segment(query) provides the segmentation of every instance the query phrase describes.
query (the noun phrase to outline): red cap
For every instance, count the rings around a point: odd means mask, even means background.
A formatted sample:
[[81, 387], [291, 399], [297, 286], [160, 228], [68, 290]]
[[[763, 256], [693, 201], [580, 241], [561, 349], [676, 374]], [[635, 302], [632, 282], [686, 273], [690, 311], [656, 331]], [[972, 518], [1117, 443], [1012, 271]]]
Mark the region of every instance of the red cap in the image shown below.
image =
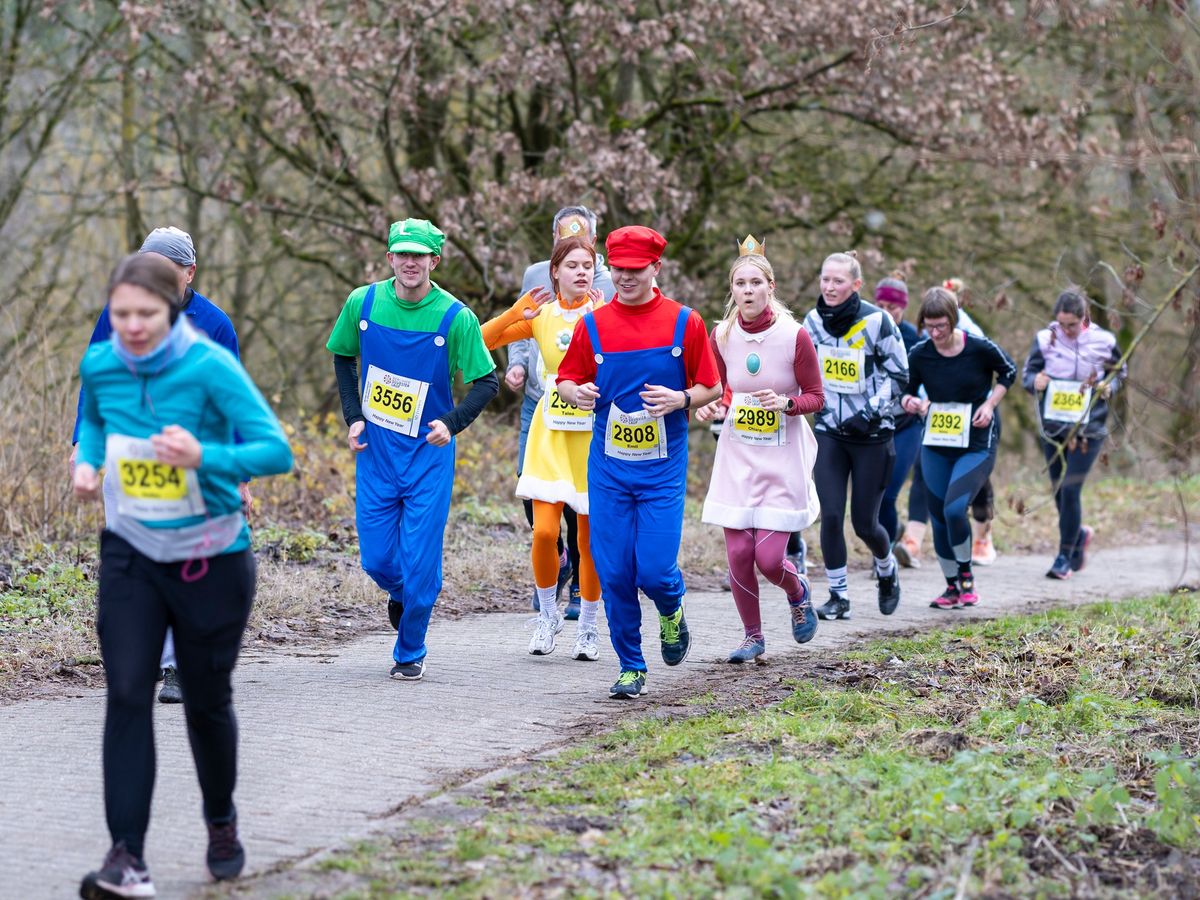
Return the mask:
[[612, 231], [606, 239], [607, 261], [608, 265], [628, 269], [642, 269], [660, 259], [667, 244], [667, 239], [653, 229], [646, 226], [625, 226]]

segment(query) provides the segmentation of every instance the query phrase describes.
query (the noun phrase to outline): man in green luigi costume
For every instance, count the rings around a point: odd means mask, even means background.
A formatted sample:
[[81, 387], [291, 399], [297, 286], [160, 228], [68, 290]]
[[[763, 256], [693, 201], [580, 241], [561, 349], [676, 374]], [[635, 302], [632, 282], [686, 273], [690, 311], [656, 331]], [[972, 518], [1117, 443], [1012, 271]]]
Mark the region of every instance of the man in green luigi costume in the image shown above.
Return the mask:
[[[397, 632], [391, 678], [418, 681], [425, 672], [425, 638], [432, 609], [442, 585], [442, 548], [454, 477], [455, 435], [470, 425], [499, 390], [493, 362], [484, 344], [477, 316], [429, 278], [441, 259], [445, 234], [425, 219], [407, 219], [390, 226], [387, 257], [395, 277], [355, 289], [346, 300], [326, 345], [332, 354], [350, 447], [356, 455], [356, 516], [362, 567], [389, 596], [389, 617]], [[461, 402], [455, 406], [450, 386], [457, 370], [471, 387]]]

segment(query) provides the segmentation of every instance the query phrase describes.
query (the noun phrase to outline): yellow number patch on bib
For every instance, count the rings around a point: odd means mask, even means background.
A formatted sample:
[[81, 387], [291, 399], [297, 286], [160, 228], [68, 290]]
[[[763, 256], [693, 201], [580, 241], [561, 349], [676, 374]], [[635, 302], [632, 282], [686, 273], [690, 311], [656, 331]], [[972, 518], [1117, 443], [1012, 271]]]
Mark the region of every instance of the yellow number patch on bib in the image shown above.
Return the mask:
[[618, 422], [612, 422], [612, 441], [614, 446], [625, 450], [644, 451], [655, 447], [659, 443], [658, 422], [649, 422], [639, 425], [624, 425]]
[[117, 468], [121, 490], [126, 496], [141, 500], [180, 500], [186, 498], [188, 491], [187, 481], [181, 468], [150, 460], [122, 458], [117, 460]]
[[739, 407], [735, 422], [735, 430], [759, 434], [772, 433], [778, 431], [779, 425], [779, 414], [775, 411], [770, 411], [760, 408]]
[[414, 394], [401, 391], [376, 382], [372, 386], [368, 404], [370, 408], [390, 417], [401, 420], [410, 420], [415, 412], [418, 398]]

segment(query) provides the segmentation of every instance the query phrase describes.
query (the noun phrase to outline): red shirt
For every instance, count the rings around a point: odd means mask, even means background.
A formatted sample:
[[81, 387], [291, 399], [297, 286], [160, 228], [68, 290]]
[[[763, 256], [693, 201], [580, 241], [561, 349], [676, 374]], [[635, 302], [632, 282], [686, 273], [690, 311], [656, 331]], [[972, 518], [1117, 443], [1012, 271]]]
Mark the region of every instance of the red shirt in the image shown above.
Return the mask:
[[[671, 346], [681, 304], [664, 296], [658, 288], [653, 289], [653, 299], [643, 305], [631, 306], [616, 299], [593, 312], [597, 330], [604, 352], [621, 352]], [[702, 317], [693, 309], [685, 325], [683, 352], [688, 387], [698, 384], [707, 387], [719, 385], [720, 378]], [[595, 380], [597, 368], [588, 332], [581, 317], [577, 323], [564, 358], [558, 369], [558, 380], [584, 384]]]

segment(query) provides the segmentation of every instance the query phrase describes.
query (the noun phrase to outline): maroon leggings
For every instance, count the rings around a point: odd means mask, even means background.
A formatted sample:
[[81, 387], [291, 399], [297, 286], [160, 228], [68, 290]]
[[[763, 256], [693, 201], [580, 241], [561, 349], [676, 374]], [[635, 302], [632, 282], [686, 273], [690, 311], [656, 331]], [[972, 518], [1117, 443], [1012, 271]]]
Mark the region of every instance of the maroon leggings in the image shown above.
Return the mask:
[[724, 528], [730, 574], [730, 585], [734, 601], [747, 636], [761, 636], [761, 617], [759, 601], [759, 589], [756, 568], [772, 583], [784, 589], [789, 602], [800, 602], [801, 583], [795, 568], [784, 558], [790, 533], [758, 529], [736, 529]]

